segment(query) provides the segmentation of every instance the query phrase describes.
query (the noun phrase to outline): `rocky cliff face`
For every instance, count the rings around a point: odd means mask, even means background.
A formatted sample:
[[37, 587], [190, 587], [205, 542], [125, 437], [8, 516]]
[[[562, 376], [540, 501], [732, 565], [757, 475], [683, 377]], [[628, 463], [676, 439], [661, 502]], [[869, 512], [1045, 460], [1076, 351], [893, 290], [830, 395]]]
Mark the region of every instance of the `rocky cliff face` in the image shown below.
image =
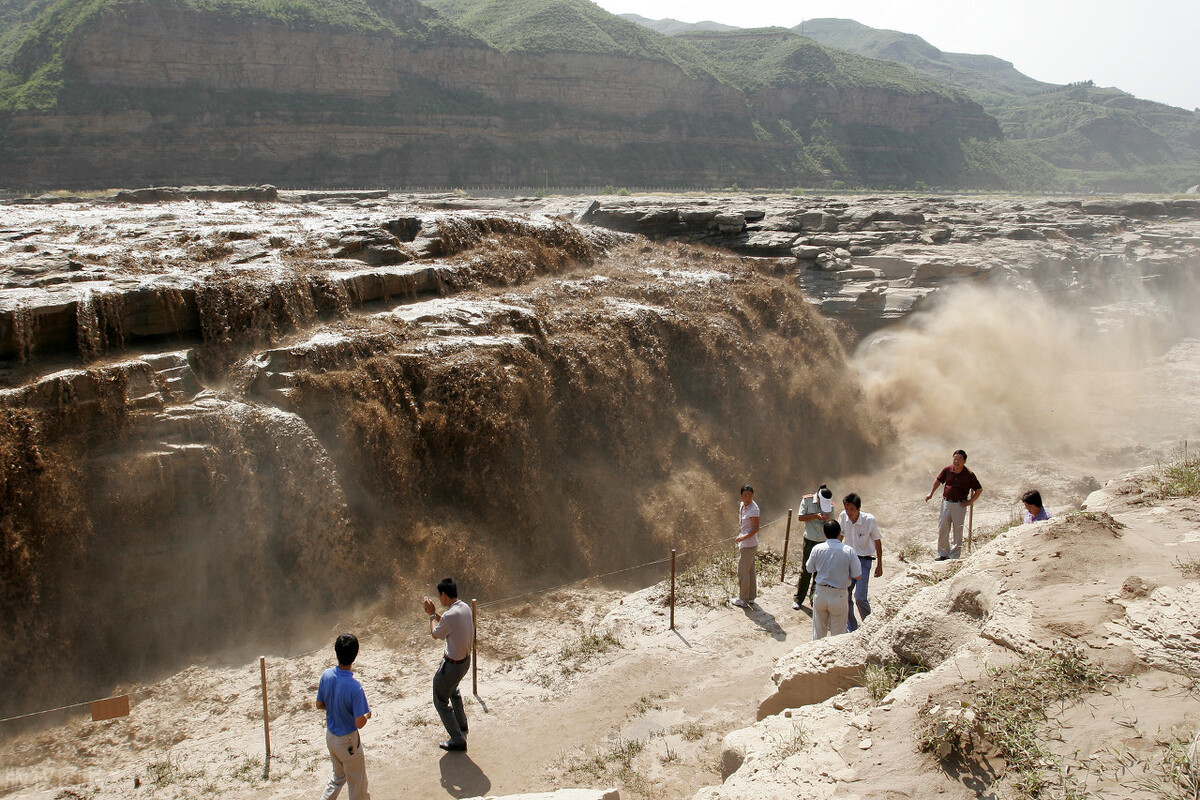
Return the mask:
[[[875, 171], [869, 159], [850, 157], [860, 181], [878, 183], [920, 177], [945, 181], [927, 169], [932, 152], [924, 140], [993, 135], [995, 126], [973, 104], [863, 90], [760, 93], [752, 98], [706, 74], [688, 74], [670, 62], [600, 54], [564, 53], [503, 53], [467, 36], [406, 40], [385, 31], [366, 32], [146, 4], [121, 7], [82, 27], [64, 47], [64, 87], [53, 111], [21, 111], [0, 120], [6, 150], [0, 186], [105, 186], [155, 183], [268, 181], [283, 185], [638, 185], [711, 186], [735, 182], [788, 186], [822, 177], [800, 168], [794, 141], [756, 136], [755, 119], [835, 119], [848, 153], [870, 151], [902, 168]], [[39, 51], [34, 47], [17, 60], [32, 65]]]

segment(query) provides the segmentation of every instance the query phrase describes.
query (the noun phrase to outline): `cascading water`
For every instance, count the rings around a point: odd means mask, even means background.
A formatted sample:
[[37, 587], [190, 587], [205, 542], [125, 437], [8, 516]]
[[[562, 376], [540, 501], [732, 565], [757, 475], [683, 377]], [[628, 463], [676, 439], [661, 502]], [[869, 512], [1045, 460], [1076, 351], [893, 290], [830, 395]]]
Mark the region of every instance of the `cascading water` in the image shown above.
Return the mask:
[[[732, 487], [754, 481], [763, 497], [783, 498], [792, 486], [869, 461], [889, 434], [856, 385], [835, 332], [790, 281], [713, 250], [616, 243], [597, 232], [591, 241], [567, 223], [441, 218], [435, 227], [446, 259], [436, 268], [449, 298], [420, 301], [413, 294], [350, 312], [344, 261], [322, 271], [212, 271], [193, 289], [201, 338], [186, 352], [107, 356], [154, 344], [119, 335], [128, 307], [87, 296], [78, 304], [79, 352], [91, 366], [46, 375], [31, 371], [2, 397], [5, 581], [3, 671], [26, 676], [0, 709], [8, 712], [109, 685], [153, 666], [183, 664], [198, 653], [250, 637], [285, 637], [312, 613], [410, 590], [452, 572], [481, 596], [617, 568], [727, 534]], [[18, 667], [33, 660], [49, 669], [29, 673]]]

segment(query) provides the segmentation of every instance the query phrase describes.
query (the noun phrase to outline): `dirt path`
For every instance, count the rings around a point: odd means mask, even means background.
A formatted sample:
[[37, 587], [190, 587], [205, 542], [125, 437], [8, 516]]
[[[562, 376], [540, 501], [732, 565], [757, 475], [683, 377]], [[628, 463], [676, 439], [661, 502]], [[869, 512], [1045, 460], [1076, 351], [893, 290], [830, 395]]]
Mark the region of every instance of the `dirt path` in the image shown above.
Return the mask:
[[[759, 701], [771, 688], [769, 677], [776, 659], [810, 634], [808, 615], [791, 610], [792, 587], [775, 584], [762, 593], [758, 609], [679, 609], [676, 632], [669, 631], [663, 608], [645, 603], [645, 593], [632, 594], [609, 619], [624, 647], [597, 657], [574, 676], [555, 676], [549, 686], [515, 685], [511, 673], [484, 666], [480, 676], [480, 700], [467, 709], [473, 727], [468, 754], [443, 754], [434, 744], [443, 732], [435, 725], [402, 758], [400, 748], [382, 757], [373, 785], [383, 797], [461, 797], [476, 794], [506, 794], [579, 784], [606, 785], [641, 776], [659, 797], [688, 797], [701, 786], [720, 780], [716, 771], [720, 738], [729, 730], [753, 722]], [[636, 766], [622, 770], [623, 749], [638, 741], [644, 745]], [[552, 656], [532, 656], [551, 662]]]
[[[773, 689], [769, 676], [779, 657], [810, 637], [810, 616], [790, 609], [795, 585], [778, 584], [777, 565], [760, 570], [760, 600], [754, 610], [694, 605], [676, 608], [676, 630], [671, 632], [662, 584], [632, 594], [600, 588], [573, 588], [480, 614], [479, 696], [468, 700], [470, 752], [446, 754], [436, 744], [446, 737], [430, 701], [430, 682], [441, 648], [424, 633], [424, 616], [400, 619], [379, 613], [357, 614], [329, 628], [329, 641], [343, 628], [357, 630], [363, 645], [356, 668], [375, 713], [364, 734], [372, 792], [377, 798], [439, 798], [544, 791], [563, 786], [620, 786], [624, 797], [688, 798], [700, 787], [719, 782], [720, 743], [726, 733], [753, 723], [759, 702]], [[323, 648], [295, 657], [268, 656], [272, 754], [270, 779], [262, 780], [261, 700], [257, 661], [192, 666], [153, 685], [126, 687], [136, 692], [132, 717], [100, 723], [77, 717], [65, 725], [8, 739], [0, 796], [16, 798], [122, 797], [207, 798], [312, 797], [329, 777], [322, 714], [313, 707], [317, 679], [333, 655]], [[763, 535], [769, 543], [778, 536], [774, 528]]]

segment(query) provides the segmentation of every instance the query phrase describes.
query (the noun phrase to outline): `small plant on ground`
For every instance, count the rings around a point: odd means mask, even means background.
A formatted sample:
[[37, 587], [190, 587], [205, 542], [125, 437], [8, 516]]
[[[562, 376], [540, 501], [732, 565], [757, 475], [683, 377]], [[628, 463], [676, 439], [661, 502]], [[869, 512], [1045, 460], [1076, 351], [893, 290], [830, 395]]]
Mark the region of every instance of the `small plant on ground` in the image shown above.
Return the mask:
[[927, 667], [920, 663], [914, 664], [896, 659], [880, 663], [868, 664], [864, 671], [862, 684], [868, 691], [873, 701], [878, 703], [894, 689], [913, 675], [927, 671]]
[[669, 729], [669, 733], [674, 733], [679, 735], [686, 741], [697, 741], [703, 738], [705, 734], [705, 728], [698, 723], [692, 722], [676, 725]]
[[910, 541], [899, 548], [897, 552], [897, 556], [901, 562], [911, 564], [927, 560], [930, 555], [930, 548], [924, 543], [917, 541]]
[[626, 739], [618, 737], [604, 749], [566, 765], [566, 772], [571, 774], [590, 777], [596, 781], [616, 780], [633, 794], [645, 796], [650, 788], [645, 777], [633, 767], [634, 760], [644, 749], [646, 745], [645, 741], [638, 739]]
[[974, 530], [970, 540], [972, 548], [981, 546], [1010, 530], [1021, 525], [1023, 521], [1021, 515], [1014, 511], [1006, 522], [980, 527]]
[[154, 762], [147, 766], [146, 775], [149, 782], [155, 786], [163, 787], [203, 777], [203, 771], [193, 772], [188, 771], [177, 761], [169, 757], [160, 761]]
[[676, 580], [676, 604], [718, 607], [727, 602], [737, 585], [737, 556], [725, 546], [700, 555], [680, 572]]
[[1176, 558], [1174, 565], [1182, 574], [1186, 578], [1200, 578], [1200, 557], [1186, 559]]
[[959, 759], [967, 762], [982, 751], [992, 748], [1005, 762], [1004, 778], [1019, 796], [1036, 797], [1046, 784], [1048, 773], [1061, 766], [1061, 761], [1045, 747], [1045, 727], [1049, 721], [1048, 712], [1052, 705], [1069, 702], [1088, 692], [1098, 690], [1113, 677], [1089, 663], [1080, 646], [1072, 642], [1057, 641], [1048, 651], [1027, 655], [1011, 665], [991, 671], [990, 678], [958, 702], [928, 706], [921, 710], [922, 724], [917, 735], [922, 750], [933, 753], [941, 760]]
[[793, 720], [790, 727], [772, 735], [779, 757], [785, 759], [802, 752], [806, 741], [805, 733], [801, 724]]
[[1193, 497], [1200, 496], [1200, 459], [1191, 458], [1179, 461], [1165, 468], [1161, 484], [1162, 493], [1167, 497]]
[[[723, 605], [738, 592], [738, 554], [729, 547], [719, 547], [702, 554], [682, 569], [676, 577], [676, 605], [694, 605], [715, 608]], [[756, 557], [756, 574], [759, 587], [778, 584], [778, 575], [782, 555], [770, 550], [760, 549]]]
[[248, 756], [241, 760], [234, 768], [231, 776], [236, 780], [254, 783], [262, 779], [263, 775], [263, 769], [262, 758], [255, 756]]
[[1156, 792], [1165, 800], [1195, 800], [1200, 797], [1200, 765], [1193, 763], [1190, 754], [1190, 748], [1193, 740], [1191, 736], [1181, 734], [1163, 743], [1163, 750], [1152, 764], [1144, 788]]
[[1157, 738], [1155, 744], [1162, 749], [1153, 751], [1132, 750], [1127, 746], [1106, 749], [1085, 759], [1078, 764], [1078, 769], [1086, 772], [1093, 778], [1117, 783], [1122, 787], [1164, 800], [1196, 800], [1200, 795], [1200, 780], [1188, 755], [1193, 735], [1186, 730], [1176, 729], [1166, 734], [1166, 738]]
[[633, 706], [633, 711], [634, 715], [641, 715], [652, 709], [660, 709], [663, 707], [658, 703], [665, 695], [662, 693], [657, 693], [653, 695], [641, 697]]
[[617, 649], [622, 646], [620, 641], [611, 630], [603, 629], [604, 630], [586, 632], [577, 639], [563, 644], [558, 655], [560, 661], [579, 661]]
[[937, 570], [917, 572], [915, 576], [924, 583], [931, 585], [936, 584], [953, 577], [961, 570], [965, 563], [962, 559], [942, 563], [944, 564]]

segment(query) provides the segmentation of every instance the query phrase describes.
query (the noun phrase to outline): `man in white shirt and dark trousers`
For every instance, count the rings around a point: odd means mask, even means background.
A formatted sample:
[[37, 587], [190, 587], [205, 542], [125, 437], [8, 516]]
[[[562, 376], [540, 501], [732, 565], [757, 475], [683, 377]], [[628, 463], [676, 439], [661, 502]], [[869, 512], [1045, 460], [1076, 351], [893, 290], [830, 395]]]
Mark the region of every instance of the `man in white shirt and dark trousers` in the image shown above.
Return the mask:
[[816, 584], [813, 605], [813, 639], [845, 633], [847, 612], [846, 591], [861, 573], [860, 561], [852, 548], [837, 540], [842, 528], [837, 521], [831, 520], [824, 523], [825, 542], [814, 547], [807, 562], [808, 571], [814, 574]]
[[437, 586], [440, 604], [448, 610], [439, 615], [432, 600], [426, 596], [423, 601], [425, 610], [430, 616], [430, 633], [434, 639], [445, 639], [446, 645], [442, 661], [433, 679], [433, 698], [435, 707], [450, 738], [438, 745], [445, 751], [466, 751], [468, 726], [462, 699], [458, 686], [470, 667], [470, 657], [474, 633], [471, 607], [459, 599], [455, 580], [445, 577]]
[[838, 517], [842, 530], [844, 543], [852, 547], [860, 561], [861, 575], [851, 586], [847, 595], [847, 630], [853, 633], [860, 625], [854, 614], [856, 604], [860, 618], [864, 621], [871, 612], [868, 596], [868, 586], [873, 566], [875, 578], [883, 575], [881, 533], [874, 515], [861, 511], [861, 499], [856, 493], [849, 493], [843, 500], [844, 511]]

